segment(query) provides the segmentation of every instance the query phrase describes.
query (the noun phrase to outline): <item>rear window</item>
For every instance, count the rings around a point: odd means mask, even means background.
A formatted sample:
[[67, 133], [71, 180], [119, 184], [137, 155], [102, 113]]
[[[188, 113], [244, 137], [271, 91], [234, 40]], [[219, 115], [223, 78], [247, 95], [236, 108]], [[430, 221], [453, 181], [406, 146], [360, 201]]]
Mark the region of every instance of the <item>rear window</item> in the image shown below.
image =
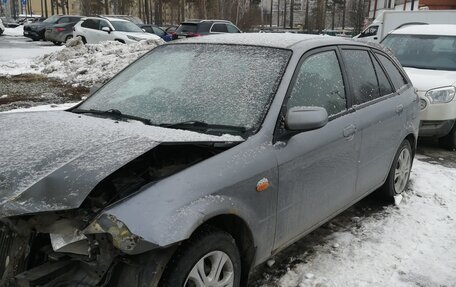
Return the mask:
[[176, 33], [197, 33], [197, 24], [184, 23], [186, 24], [182, 24], [177, 28]]

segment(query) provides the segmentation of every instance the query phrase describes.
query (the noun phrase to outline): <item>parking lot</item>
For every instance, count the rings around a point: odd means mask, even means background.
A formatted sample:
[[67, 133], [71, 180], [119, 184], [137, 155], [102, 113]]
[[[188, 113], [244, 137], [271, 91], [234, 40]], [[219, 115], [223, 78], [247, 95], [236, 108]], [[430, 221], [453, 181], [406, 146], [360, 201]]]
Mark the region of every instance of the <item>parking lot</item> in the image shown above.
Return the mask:
[[[456, 152], [443, 149], [434, 140], [419, 140], [415, 164], [411, 177], [411, 183], [400, 202], [386, 206], [374, 195], [365, 198], [332, 220], [276, 255], [257, 269], [250, 283], [251, 287], [357, 286], [456, 286], [456, 251], [454, 247], [454, 232], [456, 216]], [[63, 49], [44, 41], [32, 42], [19, 35], [7, 34], [0, 37], [0, 112], [17, 108], [25, 108], [47, 104], [56, 105], [80, 101], [84, 97], [88, 95], [90, 87], [82, 81], [77, 84], [67, 82], [61, 78], [49, 77], [41, 73], [26, 73], [34, 58]], [[18, 72], [12, 75], [2, 74], [1, 66]]]

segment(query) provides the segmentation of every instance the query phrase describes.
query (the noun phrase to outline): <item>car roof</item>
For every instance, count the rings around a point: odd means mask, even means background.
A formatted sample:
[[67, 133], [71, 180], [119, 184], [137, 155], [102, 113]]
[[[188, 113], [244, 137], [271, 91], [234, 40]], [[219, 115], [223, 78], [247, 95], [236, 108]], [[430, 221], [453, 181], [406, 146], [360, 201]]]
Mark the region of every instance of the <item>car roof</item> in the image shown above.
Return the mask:
[[110, 17], [98, 16], [100, 17], [84, 17], [83, 20], [90, 19], [106, 20], [111, 21], [127, 22], [131, 22], [130, 21], [118, 18], [114, 18]]
[[228, 23], [232, 24], [232, 22], [227, 20], [207, 19], [189, 19], [180, 23], [183, 24], [195, 24], [205, 22], [219, 22]]
[[393, 34], [398, 34], [419, 35], [431, 35], [452, 36], [456, 36], [456, 25], [446, 24], [426, 24], [422, 25], [408, 25], [395, 30], [390, 33]]
[[200, 37], [194, 37], [176, 41], [173, 42], [184, 43], [196, 43], [219, 44], [247, 45], [256, 46], [261, 46], [279, 48], [287, 48], [289, 49], [302, 43], [308, 43], [313, 42], [316, 46], [320, 45], [334, 45], [338, 44], [359, 45], [369, 47], [366, 43], [364, 43], [346, 38], [322, 35], [302, 34], [280, 33], [226, 33]]

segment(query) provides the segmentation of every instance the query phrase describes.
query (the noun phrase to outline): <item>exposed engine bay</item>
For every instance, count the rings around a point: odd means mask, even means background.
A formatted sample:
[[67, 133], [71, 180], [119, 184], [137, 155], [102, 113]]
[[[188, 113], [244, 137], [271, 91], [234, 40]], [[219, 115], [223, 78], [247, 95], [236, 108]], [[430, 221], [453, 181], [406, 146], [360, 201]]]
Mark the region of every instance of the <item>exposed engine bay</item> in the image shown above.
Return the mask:
[[[101, 181], [90, 193], [79, 208], [75, 209], [11, 217], [0, 219], [0, 286], [108, 286], [114, 269], [129, 257], [128, 253], [139, 244], [140, 239], [129, 233], [128, 228], [114, 218], [97, 218], [101, 211], [110, 205], [118, 202], [149, 186], [186, 168], [211, 157], [233, 146], [233, 144], [202, 143], [188, 144], [162, 143], [119, 169]], [[111, 225], [109, 234], [98, 228], [94, 220], [109, 221]], [[141, 246], [145, 250], [150, 250], [158, 246]], [[119, 235], [114, 238], [113, 234]]]

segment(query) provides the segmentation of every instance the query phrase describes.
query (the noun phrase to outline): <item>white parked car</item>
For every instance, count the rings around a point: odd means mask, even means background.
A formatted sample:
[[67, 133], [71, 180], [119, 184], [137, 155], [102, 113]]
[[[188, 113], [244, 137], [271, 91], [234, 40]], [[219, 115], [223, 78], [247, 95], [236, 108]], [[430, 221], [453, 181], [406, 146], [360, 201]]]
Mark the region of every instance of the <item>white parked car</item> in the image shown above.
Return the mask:
[[2, 21], [0, 18], [0, 35], [2, 35], [5, 30], [5, 26], [4, 26]]
[[382, 43], [393, 51], [409, 76], [421, 99], [420, 130], [420, 137], [438, 137], [442, 145], [451, 149], [456, 148], [456, 31], [456, 25], [444, 25], [432, 24], [430, 25], [419, 25], [407, 26], [396, 30], [387, 36]]
[[74, 26], [73, 31], [73, 36], [75, 37], [80, 36], [84, 43], [95, 44], [104, 41], [118, 41], [124, 43], [133, 43], [141, 40], [156, 39], [160, 39], [160, 37], [153, 34], [147, 33], [136, 25], [129, 21], [117, 18], [101, 17], [88, 17], [83, 19]]

